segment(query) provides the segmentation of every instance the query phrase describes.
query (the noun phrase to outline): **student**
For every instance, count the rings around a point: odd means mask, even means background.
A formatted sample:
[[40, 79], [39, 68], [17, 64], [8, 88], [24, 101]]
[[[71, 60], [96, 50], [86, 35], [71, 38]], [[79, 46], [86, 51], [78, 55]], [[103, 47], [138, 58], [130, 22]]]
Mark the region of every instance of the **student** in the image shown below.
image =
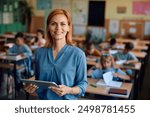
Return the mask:
[[104, 56], [103, 54], [100, 60], [100, 63], [102, 67], [102, 68], [97, 69], [93, 71], [89, 71], [91, 77], [96, 79], [100, 79], [103, 78], [103, 74], [107, 72], [111, 72], [110, 71], [112, 72], [114, 77], [113, 80], [116, 80], [114, 81], [119, 80], [130, 80], [130, 78], [126, 73], [121, 70], [117, 68], [115, 68], [114, 60], [112, 56], [108, 54], [104, 54]]
[[91, 42], [89, 42], [86, 44], [85, 53], [87, 55], [100, 56], [101, 56], [101, 52], [95, 48], [93, 43]]
[[42, 29], [38, 29], [36, 35], [37, 33], [37, 35], [34, 45], [36, 45], [38, 47], [44, 47], [46, 42], [46, 40], [44, 38], [44, 31]]
[[59, 88], [55, 87], [43, 88], [45, 87], [40, 87], [29, 85], [25, 87], [25, 90], [30, 93], [36, 92], [38, 95], [40, 99], [59, 100], [70, 100], [79, 98], [80, 96], [84, 96], [85, 91], [87, 86], [86, 59], [84, 52], [78, 48], [73, 46], [72, 43], [72, 27], [71, 18], [68, 12], [62, 9], [54, 9], [49, 15], [47, 21], [47, 38], [45, 47], [37, 49], [36, 53], [35, 54], [35, 63], [36, 65], [35, 76], [37, 80], [50, 81], [57, 83], [59, 86]]
[[131, 51], [134, 47], [133, 43], [129, 42], [125, 44], [125, 49], [123, 51], [119, 51], [115, 54], [113, 54], [113, 57], [117, 60], [127, 60], [128, 63], [133, 63], [138, 61], [138, 60], [135, 55], [131, 53]]
[[[125, 49], [123, 51], [119, 51], [115, 54], [112, 55], [116, 61], [119, 60], [126, 60], [126, 62], [124, 63], [128, 64], [132, 64], [133, 62], [133, 64], [138, 61], [138, 60], [135, 55], [131, 53], [131, 51], [134, 47], [133, 43], [129, 42], [125, 44]], [[129, 69], [126, 69], [126, 73], [131, 76], [135, 75], [134, 74], [133, 70]]]
[[[17, 65], [22, 66], [24, 66], [28, 74], [29, 75], [33, 74], [33, 72], [31, 68], [31, 63], [32, 61], [31, 56], [32, 58], [32, 53], [30, 49], [24, 42], [24, 37], [23, 33], [19, 32], [15, 35], [16, 42], [17, 43], [13, 45], [13, 47], [8, 49], [7, 52], [8, 54], [12, 53], [21, 54], [24, 56], [24, 55], [28, 57], [24, 60], [19, 61], [18, 60]], [[17, 74], [16, 85], [20, 85], [21, 82], [20, 81], [21, 77], [22, 79], [20, 71], [17, 70], [16, 73], [17, 71], [16, 76]]]

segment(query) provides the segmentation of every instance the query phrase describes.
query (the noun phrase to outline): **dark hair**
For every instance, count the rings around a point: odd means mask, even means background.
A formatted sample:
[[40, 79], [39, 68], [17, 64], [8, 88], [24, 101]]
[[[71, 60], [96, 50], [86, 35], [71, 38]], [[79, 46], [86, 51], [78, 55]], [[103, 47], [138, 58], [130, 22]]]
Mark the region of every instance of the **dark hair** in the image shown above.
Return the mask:
[[24, 34], [22, 32], [18, 32], [15, 36], [15, 39], [20, 38], [24, 38]]
[[134, 47], [133, 43], [129, 42], [127, 43], [125, 43], [125, 49], [130, 50], [132, 50]]
[[38, 32], [41, 33], [43, 38], [44, 38], [44, 31], [41, 29], [37, 29], [37, 34]]
[[115, 38], [111, 38], [110, 43], [111, 47], [112, 46], [116, 44], [116, 39]]

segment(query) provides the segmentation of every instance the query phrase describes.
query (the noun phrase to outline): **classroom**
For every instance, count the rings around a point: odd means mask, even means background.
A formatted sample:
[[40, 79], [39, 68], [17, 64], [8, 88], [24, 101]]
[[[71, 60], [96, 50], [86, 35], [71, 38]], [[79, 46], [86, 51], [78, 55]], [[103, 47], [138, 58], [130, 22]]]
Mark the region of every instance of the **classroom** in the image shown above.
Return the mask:
[[83, 100], [150, 100], [150, 81], [149, 77], [150, 73], [150, 58], [149, 60], [150, 52], [150, 0], [1, 0], [0, 3], [0, 100], [72, 100], [76, 99]]

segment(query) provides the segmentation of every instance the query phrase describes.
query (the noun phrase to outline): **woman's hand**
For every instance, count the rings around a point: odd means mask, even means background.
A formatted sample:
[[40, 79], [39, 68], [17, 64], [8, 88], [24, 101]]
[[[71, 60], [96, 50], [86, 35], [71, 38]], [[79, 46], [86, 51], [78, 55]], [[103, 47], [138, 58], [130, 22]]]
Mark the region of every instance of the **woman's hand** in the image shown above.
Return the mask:
[[49, 87], [51, 90], [60, 96], [63, 96], [67, 94], [72, 94], [73, 92], [72, 88], [64, 85], [59, 85], [59, 87]]
[[29, 84], [30, 85], [25, 85], [24, 88], [25, 91], [32, 94], [32, 93], [36, 93], [34, 92], [39, 88], [35, 85]]

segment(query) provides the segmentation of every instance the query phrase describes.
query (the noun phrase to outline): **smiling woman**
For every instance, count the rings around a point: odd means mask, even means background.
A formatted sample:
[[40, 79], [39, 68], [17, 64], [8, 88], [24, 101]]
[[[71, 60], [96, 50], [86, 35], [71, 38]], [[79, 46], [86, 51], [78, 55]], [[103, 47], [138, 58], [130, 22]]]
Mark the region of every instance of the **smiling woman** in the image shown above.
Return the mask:
[[85, 91], [87, 86], [86, 59], [84, 52], [78, 48], [72, 45], [72, 26], [70, 14], [66, 11], [62, 9], [56, 9], [50, 13], [47, 20], [47, 38], [45, 47], [41, 48], [38, 49], [35, 54], [35, 61], [36, 65], [35, 76], [37, 80], [47, 81], [54, 82], [60, 86], [58, 87], [51, 87], [47, 88], [41, 87], [35, 87], [33, 90], [33, 87], [27, 86], [26, 87], [26, 91], [30, 93], [36, 92], [38, 95], [40, 99], [60, 100], [67, 99], [76, 99], [81, 96], [84, 96]]

